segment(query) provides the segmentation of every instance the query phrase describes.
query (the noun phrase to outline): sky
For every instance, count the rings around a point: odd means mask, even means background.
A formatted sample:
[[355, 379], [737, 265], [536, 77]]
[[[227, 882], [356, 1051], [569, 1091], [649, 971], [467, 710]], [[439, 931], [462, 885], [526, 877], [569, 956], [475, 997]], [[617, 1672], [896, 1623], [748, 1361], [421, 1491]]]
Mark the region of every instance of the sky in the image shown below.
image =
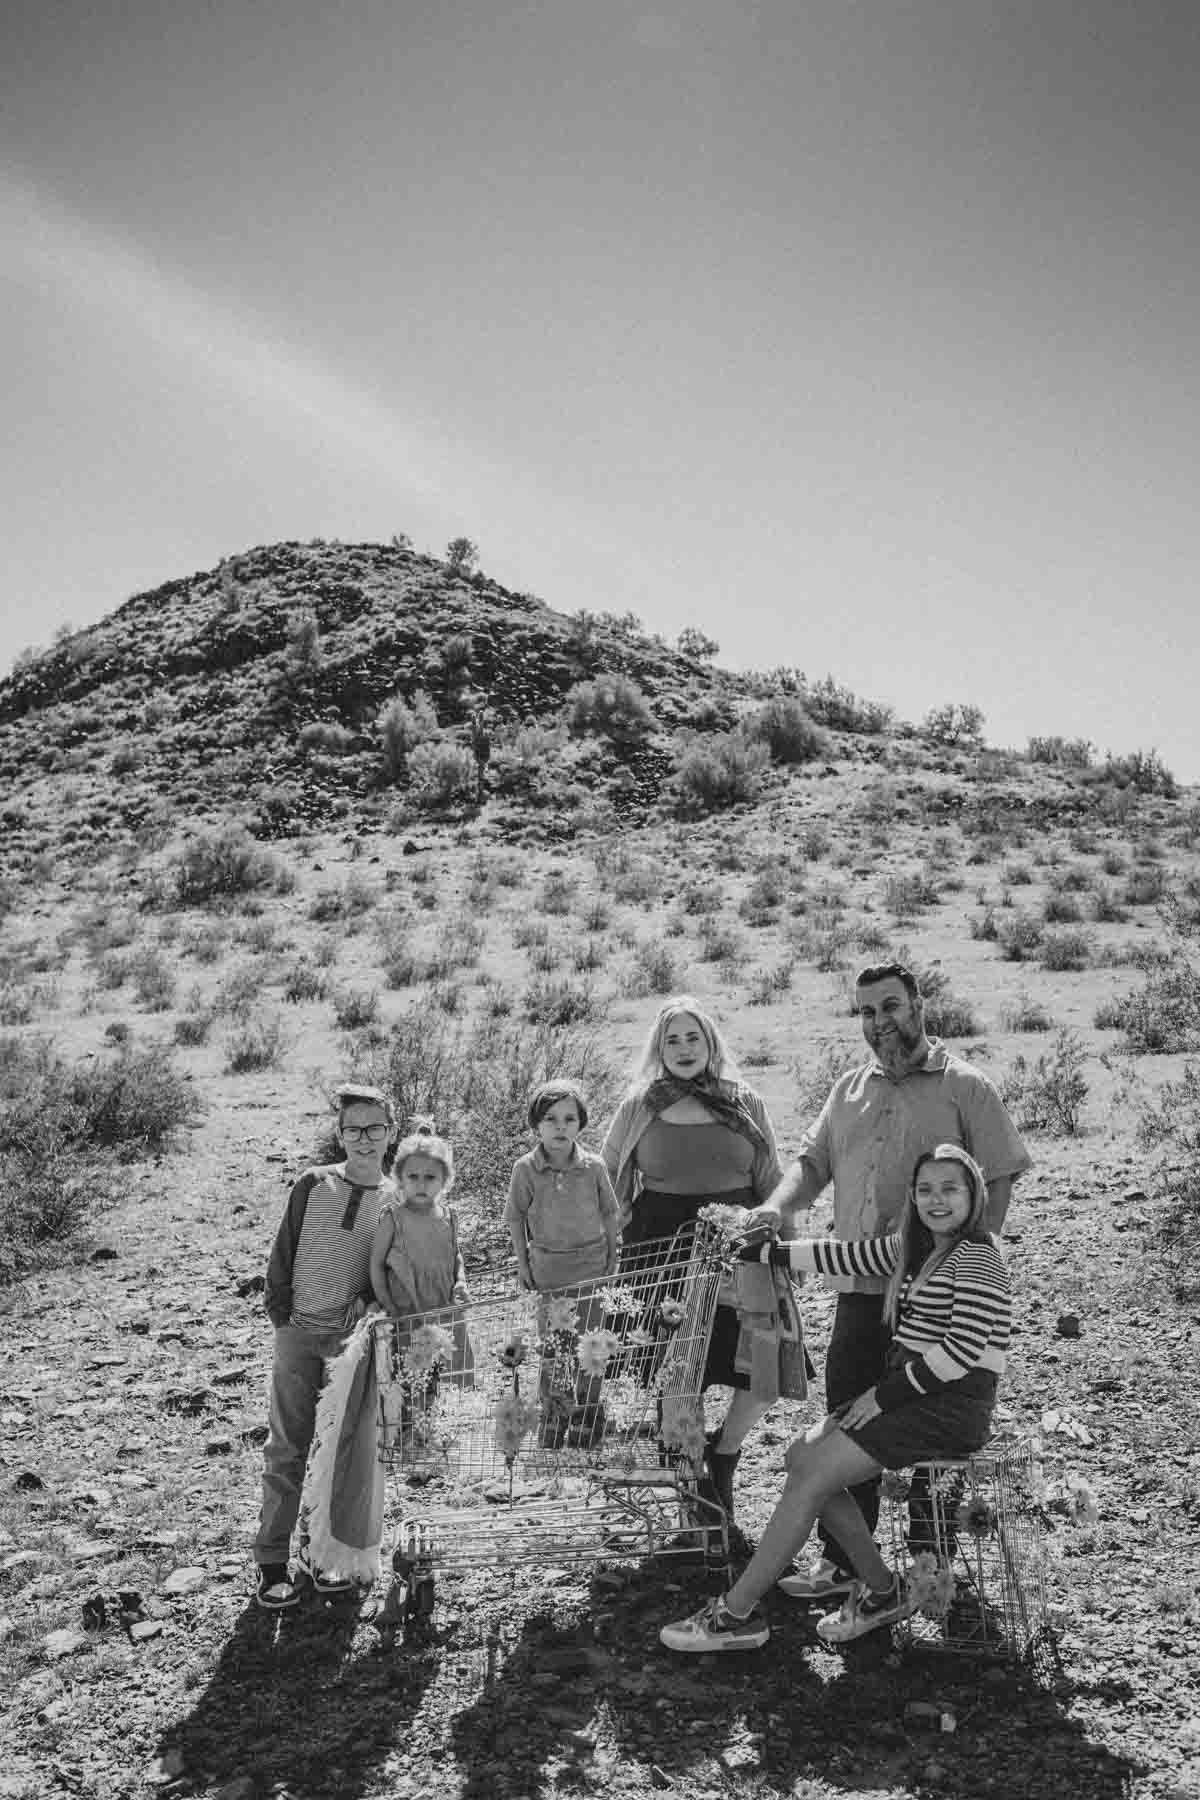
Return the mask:
[[562, 610], [631, 611], [667, 638], [694, 624], [718, 640], [727, 667], [791, 666], [835, 679], [915, 720], [948, 700], [981, 705], [993, 744], [1058, 733], [1120, 752], [1154, 747], [1182, 780], [1200, 781], [1197, 495], [1200, 456], [1200, 9], [1190, 0], [498, 0], [8, 0], [0, 24], [0, 491], [4, 547], [0, 664], [142, 591], [258, 544], [285, 539], [411, 540], [434, 554], [461, 533], [478, 543], [483, 571]]

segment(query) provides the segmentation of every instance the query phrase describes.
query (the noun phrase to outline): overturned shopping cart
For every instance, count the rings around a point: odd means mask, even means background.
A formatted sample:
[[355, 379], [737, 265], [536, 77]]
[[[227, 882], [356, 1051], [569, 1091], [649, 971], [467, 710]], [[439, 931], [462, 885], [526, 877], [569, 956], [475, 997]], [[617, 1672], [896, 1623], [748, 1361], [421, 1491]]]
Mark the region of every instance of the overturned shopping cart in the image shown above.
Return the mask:
[[400, 1513], [392, 1560], [395, 1577], [379, 1621], [385, 1640], [432, 1612], [437, 1567], [554, 1564], [602, 1556], [705, 1555], [716, 1564], [728, 1561], [727, 1520], [721, 1507], [701, 1490], [704, 1440], [703, 1376], [724, 1264], [722, 1239], [715, 1227], [699, 1219], [671, 1237], [626, 1248], [618, 1274], [557, 1291], [478, 1300], [460, 1314], [432, 1313], [396, 1324], [380, 1319], [373, 1329], [379, 1392], [379, 1452], [388, 1479], [389, 1509]]

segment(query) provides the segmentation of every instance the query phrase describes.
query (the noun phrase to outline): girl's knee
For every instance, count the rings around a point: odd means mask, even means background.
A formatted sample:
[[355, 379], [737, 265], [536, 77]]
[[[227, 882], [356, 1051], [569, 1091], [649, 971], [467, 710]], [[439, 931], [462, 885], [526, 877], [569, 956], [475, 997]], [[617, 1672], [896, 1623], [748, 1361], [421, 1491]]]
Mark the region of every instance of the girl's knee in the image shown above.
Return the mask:
[[790, 1477], [802, 1475], [811, 1465], [813, 1460], [813, 1444], [804, 1437], [796, 1438], [789, 1446], [784, 1456], [784, 1467]]

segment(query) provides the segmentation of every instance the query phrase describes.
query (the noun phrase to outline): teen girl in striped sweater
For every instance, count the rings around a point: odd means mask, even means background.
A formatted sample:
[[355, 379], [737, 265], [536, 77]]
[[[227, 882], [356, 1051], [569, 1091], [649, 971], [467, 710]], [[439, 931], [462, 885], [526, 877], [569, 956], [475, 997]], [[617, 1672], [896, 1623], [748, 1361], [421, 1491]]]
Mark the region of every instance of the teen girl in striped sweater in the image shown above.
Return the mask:
[[[821, 1519], [844, 1546], [861, 1580], [840, 1611], [817, 1623], [825, 1642], [840, 1643], [907, 1616], [913, 1604], [884, 1562], [849, 1489], [885, 1468], [969, 1454], [985, 1444], [1010, 1336], [1011, 1297], [1008, 1273], [998, 1246], [983, 1226], [987, 1184], [975, 1160], [958, 1144], [940, 1144], [918, 1158], [897, 1234], [853, 1242], [819, 1238], [747, 1245], [744, 1257], [820, 1273], [885, 1275], [889, 1278], [885, 1314], [894, 1334], [884, 1378], [790, 1446], [786, 1487], [751, 1562], [725, 1597], [711, 1601], [694, 1616], [663, 1628], [660, 1638], [671, 1649], [694, 1652], [759, 1648], [770, 1635], [758, 1604]], [[778, 1584], [789, 1592], [787, 1575]]]

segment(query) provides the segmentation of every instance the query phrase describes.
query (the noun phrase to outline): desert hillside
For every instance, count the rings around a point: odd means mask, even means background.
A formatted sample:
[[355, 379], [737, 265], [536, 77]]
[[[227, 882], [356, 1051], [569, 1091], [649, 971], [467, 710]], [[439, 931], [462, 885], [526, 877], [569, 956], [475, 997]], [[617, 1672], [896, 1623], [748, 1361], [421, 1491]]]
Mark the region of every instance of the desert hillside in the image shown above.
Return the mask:
[[[1197, 1408], [1200, 1092], [1200, 804], [1151, 754], [1105, 759], [1061, 740], [990, 750], [968, 705], [908, 724], [835, 684], [785, 670], [730, 676], [698, 633], [667, 646], [622, 616], [572, 617], [403, 545], [266, 547], [144, 595], [19, 667], [0, 687], [5, 866], [0, 883], [0, 1301], [5, 1317], [0, 1524], [0, 1657], [11, 1702], [0, 1794], [213, 1797], [609, 1793], [1050, 1797], [1157, 1800], [1200, 1794], [1197, 1678], [1200, 1421]], [[483, 1285], [512, 1276], [499, 1214], [531, 1084], [549, 1071], [579, 1074], [592, 1100], [594, 1143], [662, 998], [688, 991], [713, 1010], [774, 1120], [786, 1161], [838, 1072], [863, 1053], [850, 1002], [855, 967], [895, 957], [918, 970], [932, 1027], [998, 1085], [1036, 1157], [1005, 1227], [1019, 1320], [1002, 1430], [1043, 1444], [1053, 1646], [1034, 1670], [832, 1655], [801, 1616], [781, 1620], [768, 1667], [667, 1666], [656, 1625], [682, 1610], [679, 1581], [578, 1564], [502, 1575], [508, 1624], [485, 1656], [470, 1630], [473, 1589], [431, 1650], [383, 1658], [366, 1621], [309, 1619], [275, 1638], [247, 1604], [269, 1344], [255, 1284], [289, 1182], [328, 1137], [328, 1089], [350, 1072], [386, 1082], [405, 1114], [431, 1110], [454, 1141], [470, 1268]], [[785, 1439], [816, 1416], [815, 1402], [782, 1407], [752, 1438], [745, 1469], [749, 1529], [769, 1514]], [[953, 1708], [960, 1729], [932, 1739], [904, 1709], [933, 1698]], [[830, 1304], [806, 1288], [805, 1327], [819, 1366]]]

